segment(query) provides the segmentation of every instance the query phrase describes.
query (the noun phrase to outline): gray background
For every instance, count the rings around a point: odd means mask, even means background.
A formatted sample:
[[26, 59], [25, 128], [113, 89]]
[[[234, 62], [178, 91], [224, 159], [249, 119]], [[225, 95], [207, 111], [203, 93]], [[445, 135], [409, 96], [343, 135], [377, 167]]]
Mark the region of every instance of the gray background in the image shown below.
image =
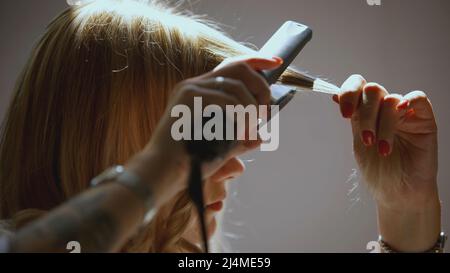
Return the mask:
[[[261, 251], [288, 252], [366, 252], [366, 244], [377, 237], [376, 218], [373, 201], [364, 188], [364, 184], [353, 170], [356, 166], [352, 153], [350, 125], [340, 117], [337, 108], [326, 95], [300, 94], [285, 110], [280, 121], [281, 137], [279, 150], [275, 152], [256, 153], [248, 156], [247, 171], [242, 178], [232, 184], [227, 210], [224, 216], [224, 231], [228, 250], [238, 252]], [[447, 82], [450, 72], [450, 0], [383, 0], [380, 7], [367, 6], [366, 0], [281, 0], [277, 1], [259, 0], [224, 1], [214, 0], [192, 1], [193, 9], [199, 13], [206, 14], [224, 25], [226, 30], [239, 40], [253, 43], [259, 46], [287, 19], [302, 22], [314, 28], [315, 36], [296, 63], [312, 73], [326, 77], [339, 85], [351, 74], [360, 73], [370, 81], [379, 81], [392, 92], [405, 93], [414, 90], [425, 90], [433, 102], [439, 125], [440, 151], [439, 185], [443, 207], [444, 230], [450, 232], [450, 169], [448, 165], [450, 155], [449, 90]], [[27, 58], [32, 45], [43, 31], [47, 23], [66, 6], [65, 0], [16, 0], [1, 1], [0, 8], [0, 118], [3, 117], [16, 78]]]

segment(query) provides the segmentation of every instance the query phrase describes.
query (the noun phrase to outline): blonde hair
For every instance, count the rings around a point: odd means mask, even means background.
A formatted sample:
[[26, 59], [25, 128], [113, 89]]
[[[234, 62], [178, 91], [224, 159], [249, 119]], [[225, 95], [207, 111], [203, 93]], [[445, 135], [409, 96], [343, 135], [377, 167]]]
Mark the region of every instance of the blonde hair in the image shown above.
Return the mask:
[[[211, 70], [226, 58], [238, 55], [255, 53], [252, 49], [231, 39], [209, 22], [195, 16], [183, 14], [157, 3], [146, 4], [129, 0], [97, 0], [82, 6], [69, 8], [51, 22], [46, 32], [35, 47], [27, 65], [18, 80], [13, 99], [3, 125], [0, 147], [0, 218], [13, 218], [17, 229], [86, 189], [90, 179], [111, 165], [122, 164], [145, 146], [164, 111], [174, 85], [184, 79], [196, 76]], [[190, 251], [188, 247], [184, 247], [181, 235], [191, 218], [192, 205], [184, 192], [178, 196], [170, 208], [165, 208], [148, 227], [140, 232], [124, 247], [124, 251], [155, 252]], [[285, 75], [286, 82], [295, 79], [295, 73], [291, 71]]]

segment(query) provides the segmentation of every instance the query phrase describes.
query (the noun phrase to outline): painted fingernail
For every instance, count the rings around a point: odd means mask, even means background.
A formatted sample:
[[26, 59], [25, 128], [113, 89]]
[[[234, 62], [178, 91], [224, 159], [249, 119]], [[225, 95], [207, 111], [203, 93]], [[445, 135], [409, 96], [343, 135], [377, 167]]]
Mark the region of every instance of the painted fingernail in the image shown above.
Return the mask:
[[379, 154], [385, 157], [389, 155], [390, 151], [390, 146], [388, 142], [384, 140], [380, 140], [378, 144], [378, 150]]
[[408, 108], [409, 104], [409, 101], [407, 100], [405, 100], [401, 102], [397, 105], [397, 110], [406, 110], [404, 109]]
[[333, 94], [332, 99], [335, 103], [339, 104], [339, 96], [338, 95], [334, 95]]
[[282, 64], [284, 61], [282, 58], [275, 56], [271, 58], [275, 60], [279, 63]]
[[344, 102], [342, 105], [342, 114], [344, 118], [351, 118], [353, 114], [353, 105], [349, 102]]
[[411, 118], [415, 115], [415, 111], [414, 109], [410, 109], [405, 113], [405, 117], [407, 118]]
[[374, 144], [375, 140], [375, 136], [373, 132], [368, 130], [364, 130], [362, 133], [362, 137], [363, 143], [367, 146], [372, 146]]

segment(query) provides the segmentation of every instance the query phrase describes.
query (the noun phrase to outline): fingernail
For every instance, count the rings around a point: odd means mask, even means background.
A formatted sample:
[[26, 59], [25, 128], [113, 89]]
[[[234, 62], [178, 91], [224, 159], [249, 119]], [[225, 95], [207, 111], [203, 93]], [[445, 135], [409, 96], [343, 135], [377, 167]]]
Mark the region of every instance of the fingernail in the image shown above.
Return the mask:
[[405, 100], [401, 102], [397, 105], [397, 110], [405, 110], [409, 105], [409, 100]]
[[279, 63], [282, 64], [284, 61], [282, 58], [275, 56], [271, 58], [275, 60]]
[[342, 114], [344, 118], [351, 118], [353, 114], [353, 105], [349, 102], [344, 102], [342, 105]]
[[335, 103], [339, 104], [339, 96], [337, 95], [333, 95], [332, 98]]
[[389, 155], [390, 151], [390, 146], [388, 142], [384, 140], [380, 140], [378, 144], [378, 150], [379, 154], [385, 157]]
[[362, 133], [362, 137], [363, 143], [367, 146], [372, 146], [374, 144], [375, 140], [375, 136], [373, 132], [368, 130], [364, 130]]
[[414, 116], [415, 115], [415, 111], [414, 109], [409, 109], [405, 114], [405, 116], [406, 118], [410, 118]]

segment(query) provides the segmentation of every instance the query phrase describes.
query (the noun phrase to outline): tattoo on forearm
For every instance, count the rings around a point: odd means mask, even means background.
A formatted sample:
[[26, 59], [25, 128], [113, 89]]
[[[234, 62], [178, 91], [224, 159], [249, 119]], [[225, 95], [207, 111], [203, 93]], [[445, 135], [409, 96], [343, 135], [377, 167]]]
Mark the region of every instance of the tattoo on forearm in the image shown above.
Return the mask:
[[101, 203], [105, 203], [108, 192], [97, 190], [77, 198], [64, 205], [52, 214], [41, 220], [38, 220], [34, 223], [20, 231], [12, 241], [11, 248], [12, 252], [20, 252], [24, 251], [37, 252], [66, 252], [66, 246], [69, 241], [77, 241], [80, 243], [82, 252], [106, 252], [111, 251], [119, 239], [120, 222], [115, 215], [111, 208], [106, 207]]

